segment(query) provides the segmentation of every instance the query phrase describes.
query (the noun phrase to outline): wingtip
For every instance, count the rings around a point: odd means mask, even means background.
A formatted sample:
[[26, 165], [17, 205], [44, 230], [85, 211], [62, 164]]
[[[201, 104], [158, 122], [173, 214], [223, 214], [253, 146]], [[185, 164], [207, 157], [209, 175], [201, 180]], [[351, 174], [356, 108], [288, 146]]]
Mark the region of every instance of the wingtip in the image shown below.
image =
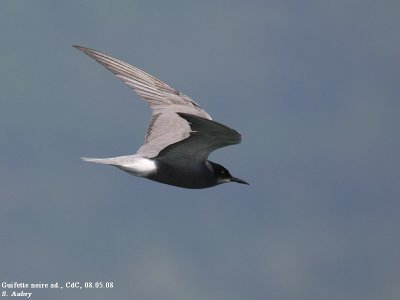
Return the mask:
[[74, 44], [76, 45], [73, 45], [71, 46], [87, 54], [91, 52], [95, 52], [94, 50], [87, 47], [81, 46]]

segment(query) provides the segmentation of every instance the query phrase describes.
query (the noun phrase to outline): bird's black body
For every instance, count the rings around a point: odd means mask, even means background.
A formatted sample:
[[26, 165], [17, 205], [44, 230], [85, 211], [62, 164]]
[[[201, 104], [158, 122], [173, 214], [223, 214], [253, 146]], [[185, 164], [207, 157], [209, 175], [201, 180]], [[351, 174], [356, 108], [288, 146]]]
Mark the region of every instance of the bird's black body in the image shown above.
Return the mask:
[[208, 168], [205, 164], [198, 164], [191, 166], [185, 166], [169, 164], [155, 159], [157, 168], [157, 172], [148, 176], [147, 178], [158, 182], [180, 187], [193, 189], [197, 189], [206, 188], [214, 186], [218, 184], [218, 180], [213, 171]]

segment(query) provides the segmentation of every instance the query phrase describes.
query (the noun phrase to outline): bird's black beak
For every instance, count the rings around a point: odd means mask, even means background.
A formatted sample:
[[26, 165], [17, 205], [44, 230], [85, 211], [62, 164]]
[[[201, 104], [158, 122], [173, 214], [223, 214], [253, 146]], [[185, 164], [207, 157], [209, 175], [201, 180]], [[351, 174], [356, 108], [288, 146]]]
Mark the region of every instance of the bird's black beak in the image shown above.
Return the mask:
[[245, 184], [249, 185], [249, 183], [243, 180], [236, 177], [231, 177], [230, 180], [232, 182], [240, 183], [241, 184]]

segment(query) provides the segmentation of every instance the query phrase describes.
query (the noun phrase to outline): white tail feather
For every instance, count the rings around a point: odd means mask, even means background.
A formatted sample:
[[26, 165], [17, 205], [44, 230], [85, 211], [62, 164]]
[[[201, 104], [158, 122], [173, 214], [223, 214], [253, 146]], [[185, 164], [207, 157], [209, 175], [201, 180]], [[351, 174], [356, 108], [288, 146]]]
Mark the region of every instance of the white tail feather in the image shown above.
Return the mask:
[[136, 155], [127, 155], [129, 156], [124, 156], [109, 158], [88, 158], [82, 157], [82, 160], [89, 162], [104, 164], [111, 165], [115, 166], [127, 172], [137, 176], [146, 176], [152, 173], [156, 172], [156, 165], [153, 160]]
[[109, 164], [114, 165], [112, 164], [117, 164], [116, 160], [112, 158], [93, 158], [81, 157], [82, 160], [88, 162], [98, 163], [103, 164]]

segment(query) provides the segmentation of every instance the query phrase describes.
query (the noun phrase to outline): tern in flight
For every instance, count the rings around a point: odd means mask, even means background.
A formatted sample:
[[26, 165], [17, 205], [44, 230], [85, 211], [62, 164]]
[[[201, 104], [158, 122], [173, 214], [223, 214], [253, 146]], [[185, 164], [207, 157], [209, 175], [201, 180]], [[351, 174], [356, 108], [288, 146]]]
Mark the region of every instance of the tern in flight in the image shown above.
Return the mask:
[[152, 119], [148, 129], [144, 144], [138, 150], [136, 154], [109, 158], [81, 158], [85, 161], [110, 165], [114, 166], [136, 176], [142, 177], [162, 183], [184, 188], [198, 189], [212, 187], [222, 183], [233, 182], [244, 184], [248, 184], [247, 182], [231, 175], [226, 168], [214, 162], [208, 160], [209, 153], [219, 148], [240, 143], [241, 137], [239, 132], [211, 119], [210, 115], [195, 102], [187, 96], [163, 82], [141, 70], [120, 60], [86, 47], [74, 46], [104, 66], [130, 87], [149, 104], [152, 111]]

